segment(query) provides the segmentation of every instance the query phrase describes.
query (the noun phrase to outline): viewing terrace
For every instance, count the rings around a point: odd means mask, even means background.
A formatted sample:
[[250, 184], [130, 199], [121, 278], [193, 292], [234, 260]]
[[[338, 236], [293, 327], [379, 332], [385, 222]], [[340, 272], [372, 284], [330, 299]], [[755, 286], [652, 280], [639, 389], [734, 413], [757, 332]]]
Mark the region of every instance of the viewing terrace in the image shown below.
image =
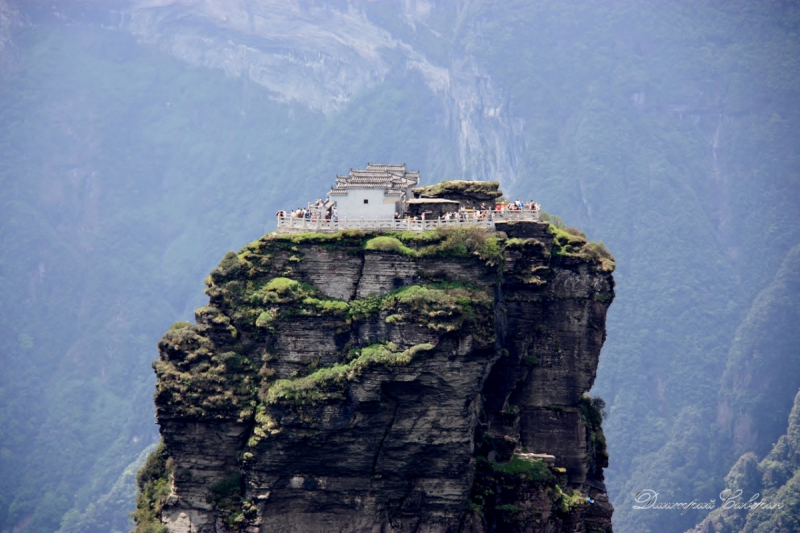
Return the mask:
[[278, 224], [277, 233], [284, 234], [310, 232], [332, 233], [347, 229], [359, 229], [369, 231], [406, 231], [421, 232], [443, 227], [477, 226], [494, 229], [496, 221], [540, 221], [540, 210], [527, 208], [519, 209], [505, 208], [482, 211], [467, 210], [455, 213], [451, 216], [432, 219], [406, 217], [406, 218], [362, 218], [349, 219], [326, 218], [320, 210], [310, 209], [306, 216], [299, 217], [281, 213], [277, 216]]

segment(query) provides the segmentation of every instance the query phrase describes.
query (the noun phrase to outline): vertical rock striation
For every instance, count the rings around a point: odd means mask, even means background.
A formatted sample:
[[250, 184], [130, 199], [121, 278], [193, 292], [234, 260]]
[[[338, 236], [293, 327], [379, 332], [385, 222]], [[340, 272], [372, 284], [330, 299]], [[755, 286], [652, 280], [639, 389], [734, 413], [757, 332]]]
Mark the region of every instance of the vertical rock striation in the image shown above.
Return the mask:
[[[297, 532], [610, 531], [611, 507], [604, 495], [602, 470], [607, 464], [599, 403], [583, 395], [592, 385], [603, 340], [606, 311], [613, 298], [613, 260], [603, 247], [547, 224], [507, 223], [496, 233], [474, 228], [416, 234], [267, 235], [236, 253], [229, 252], [207, 280], [209, 305], [196, 311], [196, 326], [178, 322], [160, 341], [155, 402], [163, 441], [158, 468], [139, 478], [143, 492], [136, 515], [140, 531], [163, 523], [170, 532], [271, 531]], [[153, 490], [158, 482], [169, 489]]]

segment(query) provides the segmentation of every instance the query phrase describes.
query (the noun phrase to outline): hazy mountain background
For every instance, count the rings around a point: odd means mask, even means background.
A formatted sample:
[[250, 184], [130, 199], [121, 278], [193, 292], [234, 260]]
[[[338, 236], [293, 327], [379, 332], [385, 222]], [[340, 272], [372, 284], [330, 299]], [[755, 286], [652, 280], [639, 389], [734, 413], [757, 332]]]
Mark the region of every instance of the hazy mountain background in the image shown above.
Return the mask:
[[709, 512], [633, 511], [633, 492], [656, 489], [664, 501], [710, 500], [740, 471], [781, 471], [762, 485], [796, 506], [798, 456], [787, 452], [789, 417], [800, 376], [800, 1], [474, 1], [152, 0], [74, 1], [0, 0], [0, 529], [3, 533], [128, 531], [127, 514], [133, 507], [133, 473], [144, 450], [158, 439], [151, 398], [157, 339], [175, 321], [188, 319], [204, 302], [202, 280], [224, 254], [274, 228], [273, 213], [325, 195], [335, 175], [371, 161], [405, 162], [429, 183], [445, 179], [498, 179], [509, 198], [532, 199], [607, 245], [617, 257], [617, 288], [595, 390], [610, 406], [605, 426], [612, 459], [607, 476], [617, 532], [679, 532], [693, 527]]

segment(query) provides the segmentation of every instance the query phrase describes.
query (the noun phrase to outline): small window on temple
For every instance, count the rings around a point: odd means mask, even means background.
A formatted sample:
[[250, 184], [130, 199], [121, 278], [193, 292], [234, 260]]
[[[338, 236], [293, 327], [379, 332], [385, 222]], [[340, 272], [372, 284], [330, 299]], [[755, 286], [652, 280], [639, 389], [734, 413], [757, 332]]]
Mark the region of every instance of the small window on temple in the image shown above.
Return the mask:
[[368, 199], [364, 199], [363, 203], [366, 204], [368, 204]]

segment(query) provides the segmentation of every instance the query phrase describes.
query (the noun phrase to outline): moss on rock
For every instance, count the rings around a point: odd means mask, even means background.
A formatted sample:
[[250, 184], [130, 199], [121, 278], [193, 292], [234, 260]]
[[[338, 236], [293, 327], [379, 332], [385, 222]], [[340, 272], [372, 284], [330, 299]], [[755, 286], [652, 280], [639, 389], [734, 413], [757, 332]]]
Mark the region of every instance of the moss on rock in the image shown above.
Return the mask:
[[615, 268], [615, 260], [611, 254], [602, 242], [588, 242], [584, 233], [574, 228], [566, 228], [562, 229], [556, 226], [551, 224], [548, 231], [554, 236], [553, 247], [553, 254], [556, 255], [580, 258], [580, 259], [598, 264], [603, 272], [613, 272]]
[[514, 455], [511, 460], [505, 463], [491, 463], [492, 469], [498, 473], [510, 476], [524, 476], [530, 481], [547, 483], [553, 481], [554, 477], [550, 471], [549, 467], [541, 460], [531, 460]]
[[267, 404], [312, 404], [332, 400], [343, 400], [346, 385], [358, 379], [366, 369], [379, 365], [386, 367], [403, 366], [407, 365], [415, 358], [434, 349], [432, 344], [420, 344], [403, 351], [398, 351], [398, 347], [392, 343], [382, 343], [368, 346], [356, 351], [355, 357], [351, 361], [322, 368], [302, 378], [277, 380], [269, 387], [263, 400]]
[[235, 418], [254, 399], [258, 386], [257, 375], [258, 369], [252, 360], [234, 351], [220, 351], [205, 333], [205, 326], [192, 326], [167, 332], [159, 343], [162, 357], [153, 363], [157, 378], [155, 401], [162, 412], [166, 410], [175, 415], [190, 418]]
[[492, 322], [491, 308], [493, 304], [493, 298], [483, 291], [458, 287], [437, 288], [433, 286], [414, 285], [400, 289], [386, 296], [383, 300], [382, 309], [407, 322], [415, 322], [422, 324], [435, 331], [455, 331], [463, 328], [474, 331], [484, 329], [489, 326], [488, 322]]
[[[563, 480], [563, 475], [539, 459], [522, 457], [513, 453], [508, 461], [498, 462], [488, 460], [485, 456], [477, 456], [475, 463], [475, 474], [470, 499], [470, 509], [480, 514], [487, 523], [492, 524], [491, 530], [518, 530], [513, 527], [522, 524], [539, 524], [543, 512], [550, 512], [564, 519], [576, 506], [586, 502], [578, 491], [564, 492], [558, 483]], [[531, 499], [533, 494], [539, 494], [540, 501], [549, 501], [549, 509], [538, 507], [532, 509], [528, 506], [523, 507], [518, 504]], [[490, 436], [485, 436], [484, 441], [493, 447], [498, 443]]]
[[417, 255], [416, 251], [404, 245], [400, 240], [395, 237], [389, 236], [379, 236], [373, 238], [366, 242], [365, 246], [365, 250], [376, 251], [392, 252], [413, 257]]

